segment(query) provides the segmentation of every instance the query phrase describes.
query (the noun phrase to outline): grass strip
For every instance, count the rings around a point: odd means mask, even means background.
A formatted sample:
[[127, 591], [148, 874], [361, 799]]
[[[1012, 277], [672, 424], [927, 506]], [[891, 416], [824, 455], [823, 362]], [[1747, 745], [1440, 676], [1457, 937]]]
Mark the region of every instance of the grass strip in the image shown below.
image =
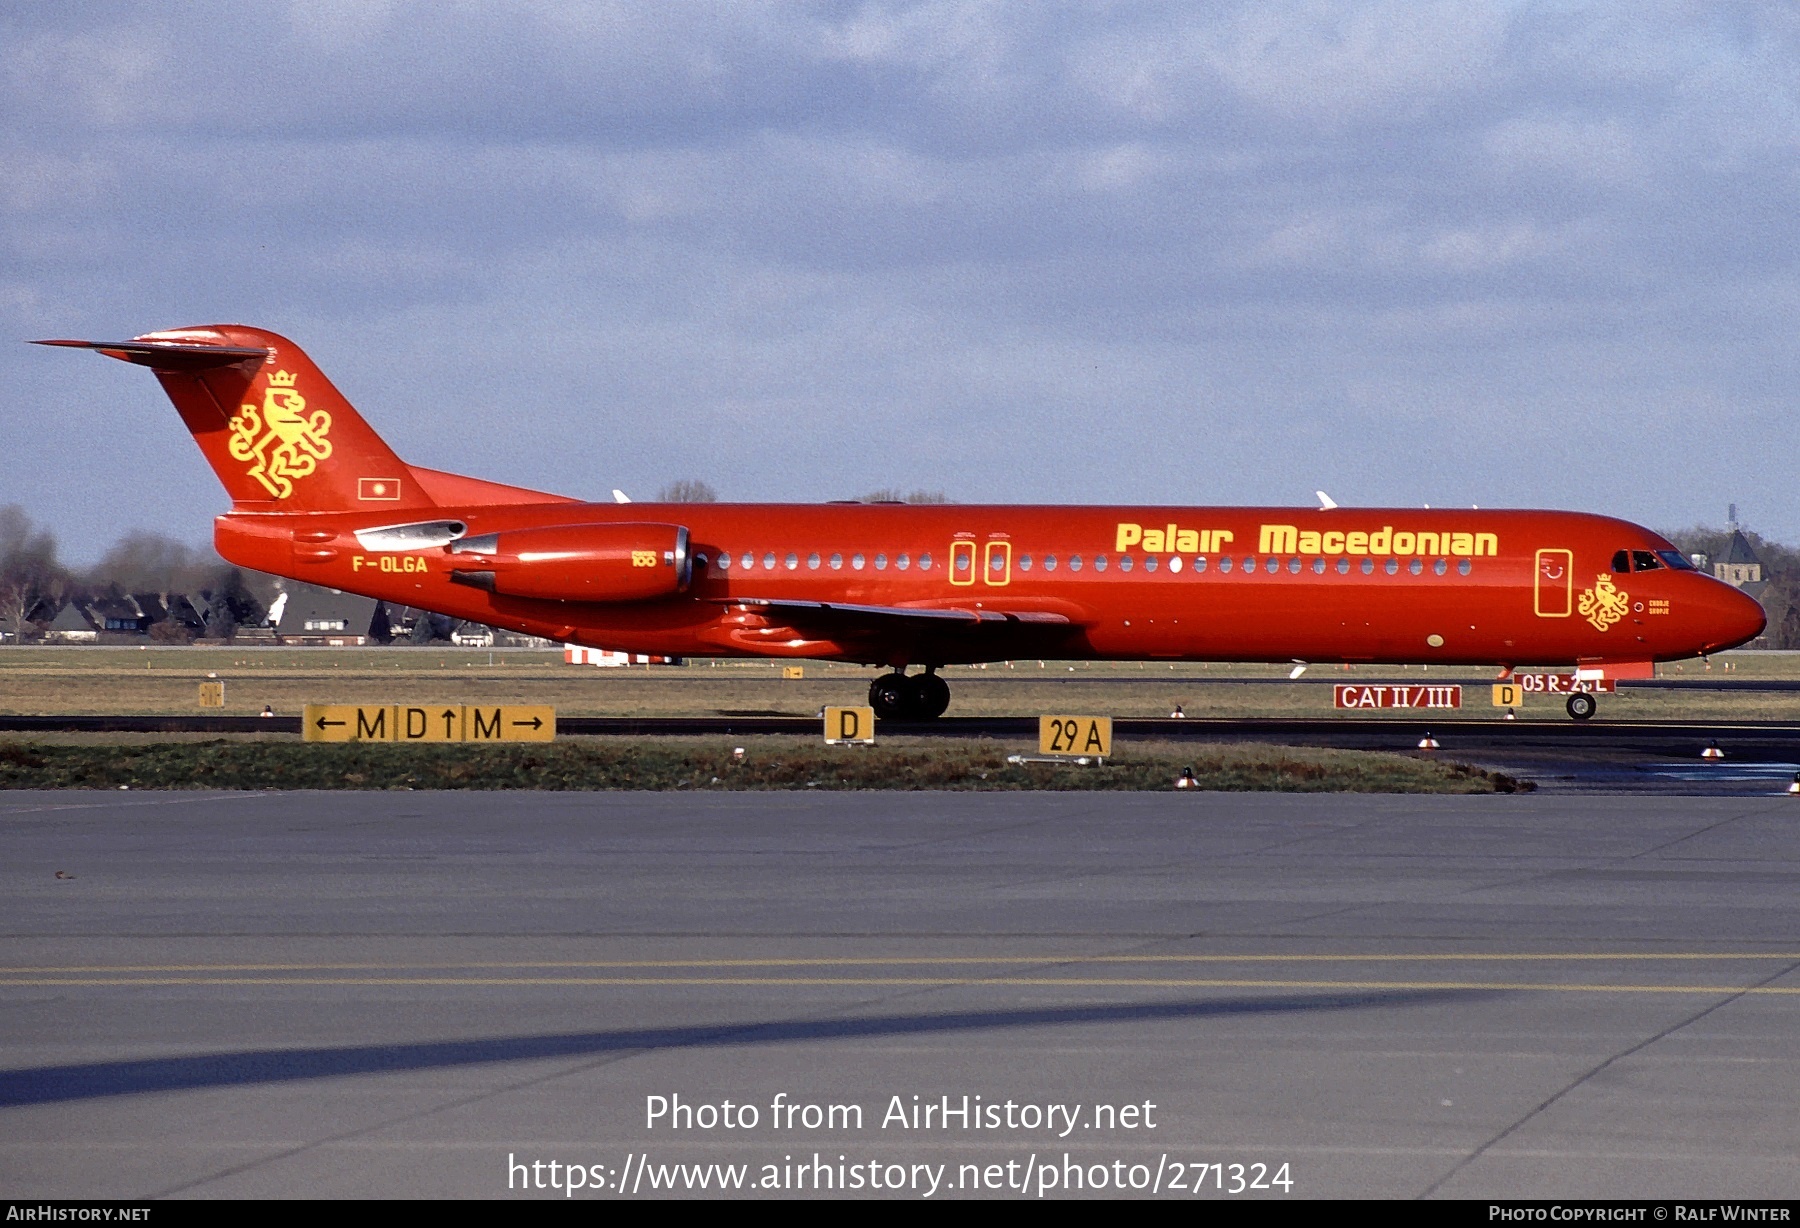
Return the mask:
[[312, 745], [291, 742], [224, 740], [95, 745], [0, 741], [0, 789], [327, 789], [515, 790], [1170, 790], [1183, 769], [1191, 767], [1201, 789], [1219, 791], [1460, 793], [1514, 792], [1526, 786], [1503, 775], [1460, 764], [1394, 754], [1256, 745], [1130, 747], [1103, 765], [1007, 764], [1009, 747], [994, 743], [829, 748], [804, 739], [762, 738], [726, 742], [650, 738], [506, 746], [352, 744]]

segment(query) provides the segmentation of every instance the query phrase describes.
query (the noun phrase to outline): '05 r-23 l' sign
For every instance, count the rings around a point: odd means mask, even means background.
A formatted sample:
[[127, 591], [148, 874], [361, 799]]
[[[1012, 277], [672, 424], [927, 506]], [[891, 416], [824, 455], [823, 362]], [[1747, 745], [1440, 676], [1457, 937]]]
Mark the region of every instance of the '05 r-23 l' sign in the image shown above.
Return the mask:
[[1334, 689], [1334, 707], [1342, 709], [1459, 709], [1462, 705], [1462, 689], [1460, 685], [1413, 686], [1409, 685], [1373, 685], [1335, 684]]

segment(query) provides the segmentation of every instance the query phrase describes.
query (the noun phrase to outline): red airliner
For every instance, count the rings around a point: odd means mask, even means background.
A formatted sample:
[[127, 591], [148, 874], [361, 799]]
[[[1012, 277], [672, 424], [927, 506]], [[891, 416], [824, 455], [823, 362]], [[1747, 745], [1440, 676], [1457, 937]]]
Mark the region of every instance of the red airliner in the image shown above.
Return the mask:
[[[233, 501], [214, 529], [218, 553], [241, 566], [538, 636], [635, 653], [828, 659], [889, 668], [870, 684], [870, 701], [882, 717], [936, 718], [950, 703], [938, 666], [1020, 658], [1407, 663], [1585, 668], [1602, 677], [1646, 677], [1653, 662], [1717, 652], [1754, 638], [1766, 622], [1758, 602], [1697, 570], [1664, 538], [1623, 520], [1569, 512], [1411, 509], [592, 503], [407, 465], [382, 441], [296, 344], [265, 330], [223, 324], [158, 332], [115, 343], [57, 340], [40, 344], [87, 348], [153, 369]], [[1592, 694], [1570, 695], [1571, 716], [1592, 716]]]

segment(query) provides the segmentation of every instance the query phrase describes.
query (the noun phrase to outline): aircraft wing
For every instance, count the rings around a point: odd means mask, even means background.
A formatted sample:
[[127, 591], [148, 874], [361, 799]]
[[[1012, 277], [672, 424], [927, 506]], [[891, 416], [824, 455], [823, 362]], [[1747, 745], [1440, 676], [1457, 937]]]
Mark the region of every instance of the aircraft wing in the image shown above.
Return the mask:
[[747, 597], [722, 598], [721, 604], [766, 611], [809, 624], [874, 631], [905, 628], [939, 631], [990, 625], [1025, 624], [1049, 627], [1072, 625], [1072, 620], [1064, 614], [1048, 611], [1002, 611], [966, 607], [954, 608], [903, 607]]

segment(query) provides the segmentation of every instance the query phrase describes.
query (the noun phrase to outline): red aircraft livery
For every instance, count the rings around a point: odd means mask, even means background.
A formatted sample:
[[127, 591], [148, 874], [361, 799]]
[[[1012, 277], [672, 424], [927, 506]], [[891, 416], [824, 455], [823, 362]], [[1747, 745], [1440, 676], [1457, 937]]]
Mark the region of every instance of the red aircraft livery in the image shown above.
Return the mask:
[[[935, 718], [950, 702], [938, 666], [1020, 658], [1417, 663], [1576, 667], [1591, 677], [1646, 676], [1653, 662], [1714, 652], [1754, 638], [1765, 624], [1760, 605], [1734, 588], [1696, 571], [1668, 541], [1634, 524], [1594, 515], [1545, 511], [830, 504], [595, 504], [405, 464], [297, 346], [266, 330], [223, 324], [150, 333], [125, 342], [43, 341], [94, 350], [153, 370], [233, 501], [214, 531], [219, 554], [245, 567], [543, 637], [634, 653], [831, 659], [889, 668], [871, 683], [870, 700], [883, 717]], [[1592, 693], [1570, 696], [1572, 716], [1592, 715]]]

